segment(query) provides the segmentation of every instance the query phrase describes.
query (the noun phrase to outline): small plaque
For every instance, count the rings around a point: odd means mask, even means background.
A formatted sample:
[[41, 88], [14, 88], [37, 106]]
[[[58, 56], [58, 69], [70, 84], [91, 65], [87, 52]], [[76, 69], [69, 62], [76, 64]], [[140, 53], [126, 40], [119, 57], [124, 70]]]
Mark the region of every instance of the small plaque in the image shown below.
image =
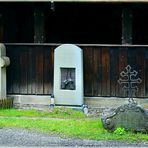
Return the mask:
[[71, 90], [75, 90], [75, 68], [61, 68], [61, 89]]

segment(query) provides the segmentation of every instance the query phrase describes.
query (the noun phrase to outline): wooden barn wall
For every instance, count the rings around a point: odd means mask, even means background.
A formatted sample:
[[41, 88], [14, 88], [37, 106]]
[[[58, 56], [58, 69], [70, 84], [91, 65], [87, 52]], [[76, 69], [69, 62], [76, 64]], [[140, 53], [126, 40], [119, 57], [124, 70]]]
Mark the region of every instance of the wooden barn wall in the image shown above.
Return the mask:
[[[139, 72], [139, 76], [142, 80], [142, 82], [139, 86], [139, 90], [135, 97], [148, 97], [148, 47], [127, 47], [91, 46], [79, 46], [83, 49], [84, 59], [84, 92], [85, 96], [97, 97], [98, 96], [124, 97], [128, 96], [121, 90], [121, 88], [117, 82], [120, 72], [124, 69], [127, 64], [130, 64], [135, 70]], [[11, 63], [7, 70], [7, 90], [8, 94], [35, 94], [48, 95], [53, 92], [53, 75], [54, 53], [54, 48], [57, 46], [17, 46], [7, 45], [7, 56], [10, 57]]]
[[55, 47], [51, 47], [31, 46], [7, 46], [7, 56], [9, 56], [11, 61], [10, 67], [8, 67], [7, 72], [7, 90], [8, 94], [50, 94], [52, 93], [53, 85], [53, 48]]
[[148, 50], [147, 48], [137, 47], [131, 48], [133, 47], [84, 47], [84, 72], [85, 96], [101, 96], [122, 97], [126, 97], [127, 95], [122, 90], [117, 81], [119, 78], [120, 73], [128, 64], [132, 66], [132, 68], [139, 72], [139, 76], [142, 80], [142, 82], [139, 86], [139, 90], [137, 94], [136, 93], [136, 97], [147, 97], [148, 95], [148, 83], [145, 82], [148, 82], [148, 64], [147, 66], [148, 58]]

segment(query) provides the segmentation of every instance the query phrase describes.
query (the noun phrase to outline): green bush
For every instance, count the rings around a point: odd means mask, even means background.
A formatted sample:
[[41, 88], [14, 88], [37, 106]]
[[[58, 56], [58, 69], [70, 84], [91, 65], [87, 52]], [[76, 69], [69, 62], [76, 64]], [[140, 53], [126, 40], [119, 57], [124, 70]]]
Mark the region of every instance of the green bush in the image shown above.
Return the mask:
[[122, 135], [126, 134], [126, 132], [124, 128], [120, 127], [117, 127], [119, 128], [115, 128], [117, 129], [113, 132], [118, 135]]

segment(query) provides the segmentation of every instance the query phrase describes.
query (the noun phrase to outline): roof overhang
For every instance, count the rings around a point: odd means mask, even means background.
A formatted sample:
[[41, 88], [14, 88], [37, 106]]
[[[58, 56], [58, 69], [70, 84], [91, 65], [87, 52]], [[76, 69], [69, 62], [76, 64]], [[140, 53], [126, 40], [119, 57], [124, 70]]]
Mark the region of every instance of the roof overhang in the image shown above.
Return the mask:
[[128, 3], [134, 2], [132, 3], [137, 2], [144, 2], [142, 3], [148, 2], [148, 0], [0, 0], [0, 2], [54, 2], [52, 1], [57, 2], [120, 2], [118, 3], [123, 2], [127, 2], [125, 3], [130, 2]]

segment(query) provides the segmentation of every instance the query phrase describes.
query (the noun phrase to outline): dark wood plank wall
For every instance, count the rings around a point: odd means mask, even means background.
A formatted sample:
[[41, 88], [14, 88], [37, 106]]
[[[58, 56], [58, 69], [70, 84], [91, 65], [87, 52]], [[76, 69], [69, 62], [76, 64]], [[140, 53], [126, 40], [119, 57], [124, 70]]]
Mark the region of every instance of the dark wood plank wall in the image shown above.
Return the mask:
[[10, 67], [8, 67], [7, 72], [7, 88], [8, 94], [51, 94], [53, 90], [53, 48], [55, 47], [27, 46], [7, 46], [7, 55], [10, 57], [11, 63]]
[[[95, 97], [100, 96], [125, 97], [127, 96], [121, 89], [121, 88], [117, 82], [120, 72], [124, 69], [127, 64], [130, 64], [135, 70], [139, 72], [139, 76], [142, 80], [142, 84], [139, 85], [139, 91], [135, 97], [148, 97], [148, 47], [143, 47], [111, 46], [113, 47], [105, 46], [89, 46], [79, 45], [83, 49], [84, 57], [84, 92], [85, 96], [91, 96]], [[7, 70], [7, 88], [8, 94], [37, 94], [48, 95], [53, 92], [53, 74], [54, 54], [54, 50], [57, 46], [45, 45], [47, 46], [27, 45], [6, 45], [7, 49], [7, 56], [10, 57], [11, 63]]]

